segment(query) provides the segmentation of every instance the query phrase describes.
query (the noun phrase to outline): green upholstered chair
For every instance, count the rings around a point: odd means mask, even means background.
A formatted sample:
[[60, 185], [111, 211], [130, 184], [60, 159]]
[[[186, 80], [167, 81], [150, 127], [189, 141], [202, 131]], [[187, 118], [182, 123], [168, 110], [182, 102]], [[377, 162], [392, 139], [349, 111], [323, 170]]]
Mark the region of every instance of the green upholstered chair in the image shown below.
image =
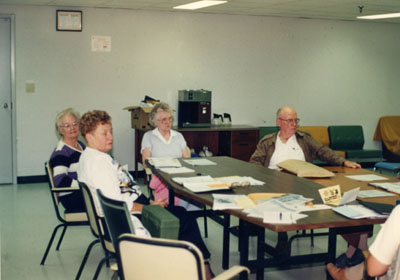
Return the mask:
[[260, 140], [265, 136], [269, 134], [275, 133], [275, 132], [279, 131], [279, 127], [277, 126], [262, 126], [260, 127], [259, 128], [259, 140]]
[[362, 126], [358, 125], [343, 125], [339, 126], [329, 126], [328, 128], [330, 140], [330, 147], [334, 150], [338, 150], [345, 151], [347, 159], [356, 159], [361, 162], [371, 160], [372, 162], [375, 158], [378, 162], [382, 157], [382, 150], [369, 150], [363, 149], [364, 143], [364, 136]]

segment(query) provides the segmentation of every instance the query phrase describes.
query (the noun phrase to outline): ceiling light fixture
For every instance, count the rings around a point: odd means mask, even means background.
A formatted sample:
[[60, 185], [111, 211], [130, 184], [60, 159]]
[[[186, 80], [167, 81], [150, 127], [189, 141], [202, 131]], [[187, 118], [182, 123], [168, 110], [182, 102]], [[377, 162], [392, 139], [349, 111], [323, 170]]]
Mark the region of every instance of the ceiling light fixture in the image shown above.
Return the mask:
[[400, 17], [400, 13], [392, 13], [388, 14], [381, 14], [373, 15], [363, 16], [359, 16], [356, 18], [361, 19], [369, 19], [371, 20], [376, 19], [380, 19], [393, 18]]
[[193, 10], [207, 7], [217, 5], [226, 3], [227, 1], [206, 0], [203, 0], [201, 1], [193, 2], [191, 3], [178, 6], [174, 7], [174, 9], [182, 9]]

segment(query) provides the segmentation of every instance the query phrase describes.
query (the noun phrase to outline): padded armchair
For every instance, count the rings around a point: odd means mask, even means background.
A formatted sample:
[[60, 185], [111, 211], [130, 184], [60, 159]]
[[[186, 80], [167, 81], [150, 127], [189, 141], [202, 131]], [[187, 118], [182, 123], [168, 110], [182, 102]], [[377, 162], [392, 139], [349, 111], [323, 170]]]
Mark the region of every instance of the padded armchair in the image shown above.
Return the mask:
[[[204, 259], [199, 249], [194, 245], [189, 242], [166, 239], [154, 238], [144, 238], [135, 236], [131, 234], [123, 234], [118, 241], [118, 253], [117, 255], [118, 263], [121, 273], [121, 279], [125, 280], [148, 279], [163, 279], [167, 280], [171, 279], [196, 279], [201, 280], [205, 279]], [[247, 279], [249, 271], [248, 268], [241, 266], [235, 266], [212, 279], [231, 279], [237, 275], [241, 279]]]
[[371, 159], [376, 158], [378, 159], [382, 157], [382, 150], [367, 150], [363, 149], [364, 143], [364, 136], [362, 126], [358, 125], [350, 125], [348, 126], [329, 126], [328, 128], [330, 139], [330, 147], [335, 150], [342, 150], [346, 152], [346, 158], [353, 159]]
[[277, 126], [262, 126], [260, 127], [259, 128], [259, 140], [260, 140], [265, 136], [269, 134], [275, 133], [275, 132], [279, 131], [279, 127]]
[[53, 242], [59, 228], [64, 228], [60, 236], [56, 249], [58, 251], [68, 226], [85, 226], [89, 225], [86, 213], [84, 212], [70, 213], [64, 212], [60, 209], [58, 197], [58, 193], [62, 192], [71, 191], [79, 191], [79, 189], [70, 187], [66, 188], [55, 188], [53, 178], [53, 171], [50, 166], [49, 162], [45, 162], [45, 171], [48, 178], [49, 187], [53, 204], [57, 218], [61, 223], [55, 227], [53, 231], [50, 239], [43, 256], [40, 264], [44, 265], [48, 254]]

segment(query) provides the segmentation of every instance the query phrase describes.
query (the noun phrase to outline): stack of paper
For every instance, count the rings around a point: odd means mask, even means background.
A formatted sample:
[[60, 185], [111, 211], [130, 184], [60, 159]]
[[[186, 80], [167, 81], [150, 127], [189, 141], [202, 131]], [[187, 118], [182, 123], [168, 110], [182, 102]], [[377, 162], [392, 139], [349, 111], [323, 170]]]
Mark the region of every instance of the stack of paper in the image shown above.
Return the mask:
[[175, 177], [171, 179], [187, 188], [193, 192], [197, 193], [202, 192], [206, 192], [218, 190], [225, 190], [230, 188], [230, 185], [222, 183], [218, 181], [217, 181], [210, 176], [196, 176], [192, 177]]
[[394, 193], [400, 194], [400, 182], [389, 182], [387, 183], [369, 183], [370, 185], [381, 188]]
[[213, 165], [217, 165], [216, 163], [212, 161], [205, 158], [198, 158], [196, 159], [184, 159], [185, 162], [191, 165], [196, 166], [202, 166]]
[[223, 183], [231, 185], [235, 183], [241, 184], [245, 183], [249, 183], [249, 184], [254, 186], [257, 185], [261, 185], [265, 184], [264, 182], [260, 181], [248, 176], [229, 176], [225, 177], [219, 177], [214, 179], [216, 180]]
[[294, 212], [281, 212], [269, 211], [264, 213], [263, 221], [264, 223], [279, 224], [292, 224], [296, 223], [297, 220], [302, 218], [307, 217], [307, 215]]
[[152, 157], [154, 158], [149, 158], [149, 163], [156, 168], [169, 167], [180, 167], [182, 166], [178, 159], [174, 158], [156, 158]]
[[213, 210], [235, 209], [243, 209], [248, 208], [254, 206], [254, 202], [246, 195], [223, 194], [222, 194], [213, 194]]
[[336, 212], [348, 218], [352, 219], [373, 218], [384, 218], [388, 216], [386, 215], [382, 215], [368, 208], [361, 205], [345, 205], [343, 206], [337, 207], [333, 209]]
[[363, 190], [365, 191], [361, 191], [358, 193], [358, 197], [363, 198], [379, 197], [394, 196], [396, 195], [391, 193], [381, 191], [379, 190]]
[[373, 181], [381, 180], [385, 180], [389, 179], [381, 176], [380, 176], [372, 174], [366, 174], [362, 175], [349, 175], [345, 177], [355, 180], [362, 181]]
[[[261, 203], [254, 207], [246, 209], [243, 211], [248, 214], [248, 216], [261, 218], [269, 223], [280, 223], [280, 214], [278, 219], [275, 213], [290, 213], [290, 219], [285, 216], [284, 223], [288, 223], [289, 219], [293, 224], [297, 220], [301, 218], [307, 217], [307, 215], [298, 213], [303, 210], [305, 203], [309, 202], [313, 199], [305, 198], [301, 195], [293, 194], [289, 194], [287, 195], [281, 196], [267, 200]], [[271, 213], [272, 217], [268, 218]]]
[[187, 168], [188, 167], [163, 167], [165, 168], [160, 168], [160, 171], [164, 172], [168, 174], [172, 174], [189, 173], [194, 173], [195, 171], [195, 170]]

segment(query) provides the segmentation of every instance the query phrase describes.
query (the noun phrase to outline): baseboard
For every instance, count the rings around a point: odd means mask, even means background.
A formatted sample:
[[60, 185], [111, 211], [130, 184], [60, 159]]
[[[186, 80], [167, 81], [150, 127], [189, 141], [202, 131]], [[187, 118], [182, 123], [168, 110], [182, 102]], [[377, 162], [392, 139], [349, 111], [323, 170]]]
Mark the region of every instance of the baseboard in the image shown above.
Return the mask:
[[[23, 184], [40, 183], [44, 183], [48, 182], [47, 176], [45, 175], [37, 175], [33, 176], [18, 176], [17, 179], [17, 184]], [[144, 176], [144, 171], [139, 171], [138, 173], [138, 177], [141, 178], [145, 177]], [[129, 172], [134, 178], [135, 173], [134, 171], [129, 171]]]
[[39, 183], [43, 183], [48, 182], [47, 176], [45, 175], [38, 175], [34, 176], [18, 176], [17, 179], [17, 184], [22, 184]]

